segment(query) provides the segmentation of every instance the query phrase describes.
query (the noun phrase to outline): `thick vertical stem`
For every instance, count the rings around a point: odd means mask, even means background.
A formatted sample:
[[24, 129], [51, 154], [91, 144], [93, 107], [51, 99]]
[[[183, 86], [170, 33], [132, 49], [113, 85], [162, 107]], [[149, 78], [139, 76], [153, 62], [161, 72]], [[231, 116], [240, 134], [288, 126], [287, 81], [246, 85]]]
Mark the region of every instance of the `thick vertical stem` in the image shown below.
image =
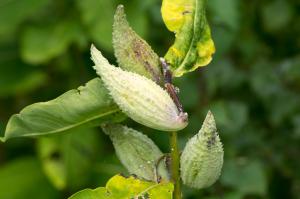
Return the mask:
[[171, 170], [172, 178], [174, 185], [173, 199], [181, 199], [181, 194], [180, 169], [180, 159], [178, 147], [177, 138], [177, 132], [171, 132], [170, 138], [171, 156]]

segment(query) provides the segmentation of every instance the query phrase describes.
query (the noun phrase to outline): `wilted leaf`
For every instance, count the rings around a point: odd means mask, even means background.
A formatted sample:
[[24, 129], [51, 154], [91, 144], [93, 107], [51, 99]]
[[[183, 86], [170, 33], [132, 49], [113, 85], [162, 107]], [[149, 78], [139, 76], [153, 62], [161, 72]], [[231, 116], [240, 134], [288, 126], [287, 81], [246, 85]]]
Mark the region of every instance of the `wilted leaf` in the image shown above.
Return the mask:
[[124, 8], [121, 4], [117, 9], [114, 19], [113, 32], [113, 43], [115, 55], [120, 67], [126, 70], [135, 72], [139, 74], [143, 75], [159, 83], [163, 82], [162, 81], [162, 71], [160, 65], [159, 57], [144, 40], [135, 33], [129, 25], [126, 19], [126, 16], [124, 12]]
[[101, 187], [94, 190], [88, 189], [79, 192], [70, 197], [69, 199], [121, 199], [138, 198], [142, 198], [144, 197], [150, 199], [171, 199], [173, 190], [173, 184], [169, 183], [165, 183], [163, 182], [158, 184], [153, 182], [149, 182], [140, 180], [133, 177], [126, 178], [120, 175], [116, 175], [110, 179], [107, 183], [105, 188]]
[[206, 19], [205, 6], [206, 0], [163, 0], [162, 8], [161, 8], [163, 19], [168, 29], [176, 33], [176, 37], [175, 42], [170, 48], [164, 58], [169, 62], [171, 66], [173, 71], [173, 75], [178, 77], [185, 73], [193, 71], [199, 67], [207, 65], [212, 60], [212, 55], [215, 51], [214, 43], [211, 37], [210, 29]]
[[[102, 128], [105, 133], [109, 135], [112, 141], [117, 154], [120, 160], [130, 173], [130, 174], [134, 174], [141, 178], [148, 180], [155, 181], [161, 177], [164, 179], [169, 179], [168, 173], [166, 169], [165, 164], [160, 164], [158, 168], [156, 168], [157, 161], [163, 156], [163, 154], [153, 141], [145, 135], [140, 132], [122, 125], [116, 124], [112, 124], [110, 125], [104, 125]], [[158, 169], [158, 171], [155, 170]]]
[[95, 153], [96, 138], [95, 133], [97, 133], [90, 128], [81, 128], [77, 129], [73, 129], [66, 134], [60, 134], [55, 136], [47, 137], [43, 137], [38, 140], [37, 147], [39, 156], [42, 162], [44, 171], [52, 183], [59, 189], [63, 189], [67, 188], [73, 190], [77, 189], [81, 186], [88, 182], [90, 175], [92, 161]]
[[4, 139], [6, 140], [13, 137], [32, 136], [36, 136], [61, 132], [86, 124], [92, 125], [94, 124], [99, 125], [101, 122], [108, 121], [118, 120], [123, 117], [117, 106], [109, 96], [107, 91], [99, 78], [95, 78], [87, 83], [86, 85], [69, 91], [55, 99], [47, 102], [36, 103], [24, 108], [19, 114], [16, 114], [11, 117], [7, 125]]

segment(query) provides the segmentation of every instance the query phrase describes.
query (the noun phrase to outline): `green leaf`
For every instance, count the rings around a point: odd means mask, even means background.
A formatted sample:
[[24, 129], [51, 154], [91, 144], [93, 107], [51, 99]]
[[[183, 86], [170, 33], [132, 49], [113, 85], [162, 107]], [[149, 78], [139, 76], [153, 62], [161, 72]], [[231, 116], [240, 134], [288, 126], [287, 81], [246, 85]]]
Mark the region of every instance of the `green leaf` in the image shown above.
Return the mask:
[[36, 11], [44, 7], [49, 1], [50, 0], [28, 0], [24, 1], [12, 0], [2, 0], [0, 4], [0, 37], [11, 33], [16, 30], [19, 24], [30, 17], [32, 17]]
[[112, 51], [112, 36], [111, 36], [113, 20], [114, 3], [113, 1], [95, 0], [77, 0], [76, 3], [81, 15], [81, 19], [87, 29], [88, 32], [92, 40], [98, 44], [104, 49], [108, 51]]
[[158, 56], [144, 40], [134, 32], [127, 22], [125, 13], [124, 12], [124, 8], [121, 4], [117, 9], [116, 13], [114, 17], [113, 32], [113, 43], [115, 55], [117, 59], [119, 66], [125, 70], [129, 71], [133, 71], [141, 75], [143, 75], [153, 80], [158, 83], [162, 83], [162, 73], [160, 61]]
[[214, 43], [211, 37], [210, 29], [206, 18], [205, 7], [206, 0], [163, 0], [161, 11], [162, 13], [163, 19], [168, 29], [176, 33], [176, 38], [174, 44], [169, 49], [165, 57], [165, 58], [170, 65], [173, 71], [173, 75], [177, 77], [181, 76], [185, 73], [194, 71], [199, 67], [208, 65], [212, 59], [212, 55], [215, 51]]
[[[77, 0], [76, 3], [81, 15], [81, 19], [87, 30], [92, 40], [99, 46], [104, 50], [109, 51], [113, 51], [112, 44], [112, 38], [113, 14], [114, 10], [116, 6], [120, 3], [124, 3], [124, 1], [118, 0], [119, 1], [93, 0]], [[144, 10], [140, 5], [142, 1], [136, 0], [132, 0], [130, 1], [126, 1], [126, 7], [128, 11], [128, 17], [130, 22], [132, 26], [141, 36], [145, 36], [147, 33], [147, 16]]]
[[140, 180], [133, 177], [126, 178], [120, 175], [116, 175], [110, 179], [107, 183], [105, 188], [101, 187], [94, 190], [88, 189], [79, 192], [70, 197], [69, 199], [120, 199], [139, 198], [158, 199], [156, 198], [163, 199], [172, 199], [173, 185], [172, 183], [167, 183], [163, 182], [158, 184], [153, 182], [149, 182]]
[[[157, 161], [164, 155], [160, 150], [155, 144], [152, 140], [142, 133], [133, 129], [117, 124], [110, 124], [108, 125], [103, 125], [102, 129], [103, 129], [105, 133], [109, 135], [112, 141], [117, 154], [120, 160], [130, 173], [130, 174], [134, 174], [141, 178], [148, 180], [155, 181], [160, 177], [163, 179], [168, 180], [169, 176], [165, 164], [160, 164], [157, 169], [156, 166]], [[156, 173], [156, 169], [158, 170]]]
[[238, 0], [226, 0], [222, 1], [214, 0], [210, 0], [208, 6], [209, 7], [212, 14], [213, 19], [215, 23], [224, 25], [225, 26], [231, 30], [235, 30], [239, 27], [240, 11], [239, 7], [240, 5]]
[[47, 102], [36, 103], [24, 108], [19, 114], [16, 114], [11, 117], [7, 125], [4, 139], [6, 140], [13, 137], [32, 136], [38, 136], [48, 134], [63, 132], [76, 127], [86, 124], [91, 126], [98, 125], [102, 122], [109, 121], [117, 121], [124, 117], [120, 112], [117, 106], [110, 97], [100, 78], [95, 78], [87, 83], [86, 85], [69, 91], [55, 99]]
[[79, 188], [87, 183], [91, 176], [91, 167], [96, 151], [97, 140], [96, 135], [97, 132], [90, 128], [79, 128], [77, 129], [73, 129], [66, 134], [58, 134], [57, 136], [45, 137], [38, 139], [37, 146], [39, 156], [42, 162], [44, 172], [55, 187], [61, 190], [68, 188], [68, 190], [75, 190]]
[[243, 128], [247, 123], [249, 116], [249, 111], [247, 105], [241, 102], [237, 101], [231, 101], [227, 100], [229, 101], [217, 101], [211, 104], [210, 106], [212, 111], [214, 111], [216, 118], [217, 123], [221, 126], [219, 127], [224, 130], [227, 134], [228, 135], [234, 135], [242, 131]]
[[224, 185], [233, 187], [241, 193], [248, 194], [256, 194], [263, 195], [266, 193], [267, 189], [267, 179], [264, 173], [264, 169], [262, 164], [258, 161], [253, 160], [240, 162], [236, 160], [232, 159], [231, 160], [225, 161], [225, 163], [223, 173], [221, 177], [221, 181]]
[[267, 32], [274, 32], [283, 30], [285, 28], [289, 28], [289, 23], [293, 18], [294, 11], [293, 8], [292, 4], [286, 1], [282, 0], [275, 0], [277, 1], [272, 1], [263, 6], [262, 11], [262, 19], [263, 27], [266, 31]]
[[[38, 88], [46, 82], [47, 78], [46, 74], [43, 72], [34, 68], [28, 66], [21, 62], [17, 60], [12, 60], [2, 61], [1, 59], [0, 63], [1, 67], [0, 68], [0, 97], [4, 97], [12, 95], [19, 94], [20, 95]], [[0, 55], [1, 57], [1, 52]]]
[[0, 170], [0, 198], [7, 199], [22, 199], [26, 198], [35, 199], [41, 199], [39, 198], [48, 199], [59, 198], [59, 194], [51, 185], [47, 180], [40, 168], [39, 162], [35, 159], [31, 157], [27, 157], [25, 158], [19, 158], [4, 165], [1, 165]]
[[81, 29], [79, 25], [75, 20], [70, 19], [66, 19], [57, 23], [41, 26], [35, 26], [26, 28], [22, 35], [21, 42], [21, 54], [23, 59], [27, 62], [33, 64], [39, 64], [44, 63], [55, 57], [56, 57], [64, 53], [72, 43], [78, 43], [81, 45], [86, 41], [82, 33]]

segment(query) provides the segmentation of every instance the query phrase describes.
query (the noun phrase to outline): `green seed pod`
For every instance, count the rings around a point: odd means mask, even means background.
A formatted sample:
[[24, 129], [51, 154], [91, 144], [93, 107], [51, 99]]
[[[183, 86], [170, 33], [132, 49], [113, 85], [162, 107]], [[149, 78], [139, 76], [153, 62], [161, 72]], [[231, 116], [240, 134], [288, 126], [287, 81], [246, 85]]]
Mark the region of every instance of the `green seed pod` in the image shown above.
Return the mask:
[[219, 178], [221, 171], [223, 163], [223, 157], [224, 153], [221, 141], [217, 132], [216, 125], [214, 118], [211, 112], [209, 111], [198, 134], [192, 137], [187, 143], [181, 156], [181, 177], [184, 184], [191, 187], [200, 189], [208, 187], [212, 185]]
[[116, 58], [120, 67], [125, 70], [137, 73], [155, 81], [156, 83], [161, 84], [163, 80], [161, 66], [158, 56], [145, 41], [136, 34], [129, 25], [126, 19], [126, 16], [124, 12], [124, 5], [119, 5], [117, 9], [114, 17], [113, 32], [113, 45]]
[[129, 172], [147, 180], [156, 181], [159, 177], [159, 175], [163, 179], [168, 180], [169, 179], [167, 170], [165, 165], [162, 161], [159, 165], [157, 173], [156, 170], [156, 164], [159, 159], [163, 156], [163, 154], [153, 141], [145, 135], [133, 129], [117, 124], [108, 124], [102, 126], [103, 131], [110, 136], [114, 146], [117, 155], [124, 166], [126, 167]]
[[100, 75], [104, 83], [110, 92], [111, 95], [114, 100], [119, 106], [122, 111], [135, 121], [151, 128], [152, 128], [164, 131], [174, 131], [183, 129], [187, 124], [187, 114], [185, 113], [179, 112], [175, 104], [167, 92], [153, 81], [145, 77], [135, 73], [122, 70], [121, 68], [112, 66], [93, 45], [91, 48], [92, 59], [96, 65], [94, 67], [98, 75]]

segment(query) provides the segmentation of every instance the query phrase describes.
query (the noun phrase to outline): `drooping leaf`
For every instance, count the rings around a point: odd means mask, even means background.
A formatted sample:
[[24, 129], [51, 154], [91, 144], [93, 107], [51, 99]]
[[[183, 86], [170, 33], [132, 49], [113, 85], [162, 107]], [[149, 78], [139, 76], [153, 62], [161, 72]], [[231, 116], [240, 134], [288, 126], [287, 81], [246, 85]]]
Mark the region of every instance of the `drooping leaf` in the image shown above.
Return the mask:
[[60, 55], [65, 52], [72, 43], [77, 43], [81, 45], [85, 44], [85, 39], [83, 35], [82, 31], [79, 25], [75, 20], [69, 19], [65, 19], [57, 23], [40, 26], [31, 26], [26, 29], [22, 35], [21, 42], [21, 54], [23, 59], [27, 62], [33, 64], [39, 64], [44, 63], [55, 57]]
[[39, 162], [35, 158], [31, 157], [22, 157], [24, 158], [19, 158], [4, 165], [1, 165], [0, 170], [0, 198], [7, 199], [22, 199], [26, 198], [37, 199], [43, 198], [44, 199], [48, 199], [59, 198], [59, 193], [51, 185], [43, 174], [42, 170], [41, 170]]
[[133, 177], [126, 178], [120, 175], [116, 175], [107, 182], [106, 187], [101, 187], [94, 190], [88, 189], [79, 192], [70, 197], [69, 199], [128, 199], [133, 198], [164, 199], [171, 199], [173, 190], [173, 183], [167, 183], [163, 182], [158, 184], [158, 183], [144, 181], [137, 179]]
[[96, 153], [96, 146], [97, 142], [96, 133], [93, 129], [89, 128], [80, 128], [76, 129], [71, 129], [68, 133], [64, 134], [59, 134], [55, 136], [43, 137], [39, 138], [37, 144], [38, 153], [40, 158], [42, 162], [44, 172], [55, 187], [61, 190], [68, 188], [68, 190], [76, 190], [87, 183], [91, 176], [91, 167], [94, 156]]
[[24, 1], [12, 0], [5, 0], [0, 2], [0, 35], [1, 37], [5, 35], [9, 34], [16, 30], [19, 24], [30, 17], [32, 17], [37, 10], [43, 8], [50, 1], [48, 0], [28, 0]]
[[162, 83], [162, 71], [160, 65], [159, 57], [143, 39], [133, 31], [126, 20], [126, 16], [124, 12], [124, 5], [119, 5], [117, 9], [116, 13], [114, 17], [113, 32], [113, 44], [115, 55], [117, 59], [119, 66], [125, 70], [132, 71], [145, 76], [153, 80], [158, 83]]
[[[141, 178], [148, 180], [155, 181], [161, 177], [165, 180], [169, 178], [167, 170], [165, 164], [160, 164], [156, 169], [157, 161], [164, 155], [160, 150], [155, 144], [152, 140], [142, 133], [133, 129], [117, 124], [109, 124], [107, 125], [103, 125], [102, 128], [105, 133], [109, 135], [112, 141], [117, 154], [120, 160], [130, 173], [130, 174], [134, 174]], [[158, 169], [158, 171], [155, 170]]]
[[170, 65], [173, 71], [173, 75], [177, 77], [181, 76], [185, 73], [193, 71], [199, 67], [209, 64], [212, 59], [212, 55], [215, 51], [214, 43], [212, 39], [210, 29], [206, 17], [205, 6], [206, 8], [206, 0], [163, 0], [161, 11], [162, 13], [163, 19], [168, 29], [176, 33], [176, 38], [174, 43], [169, 49], [165, 57], [165, 58]]
[[112, 121], [122, 119], [124, 114], [120, 114], [119, 108], [117, 106], [110, 97], [106, 89], [99, 78], [95, 78], [87, 83], [86, 85], [69, 91], [55, 99], [47, 102], [36, 103], [24, 108], [20, 113], [12, 116], [7, 124], [4, 139], [6, 140], [13, 137], [32, 136], [37, 136], [67, 131], [67, 130], [87, 124], [92, 125], [97, 125], [105, 121]]

